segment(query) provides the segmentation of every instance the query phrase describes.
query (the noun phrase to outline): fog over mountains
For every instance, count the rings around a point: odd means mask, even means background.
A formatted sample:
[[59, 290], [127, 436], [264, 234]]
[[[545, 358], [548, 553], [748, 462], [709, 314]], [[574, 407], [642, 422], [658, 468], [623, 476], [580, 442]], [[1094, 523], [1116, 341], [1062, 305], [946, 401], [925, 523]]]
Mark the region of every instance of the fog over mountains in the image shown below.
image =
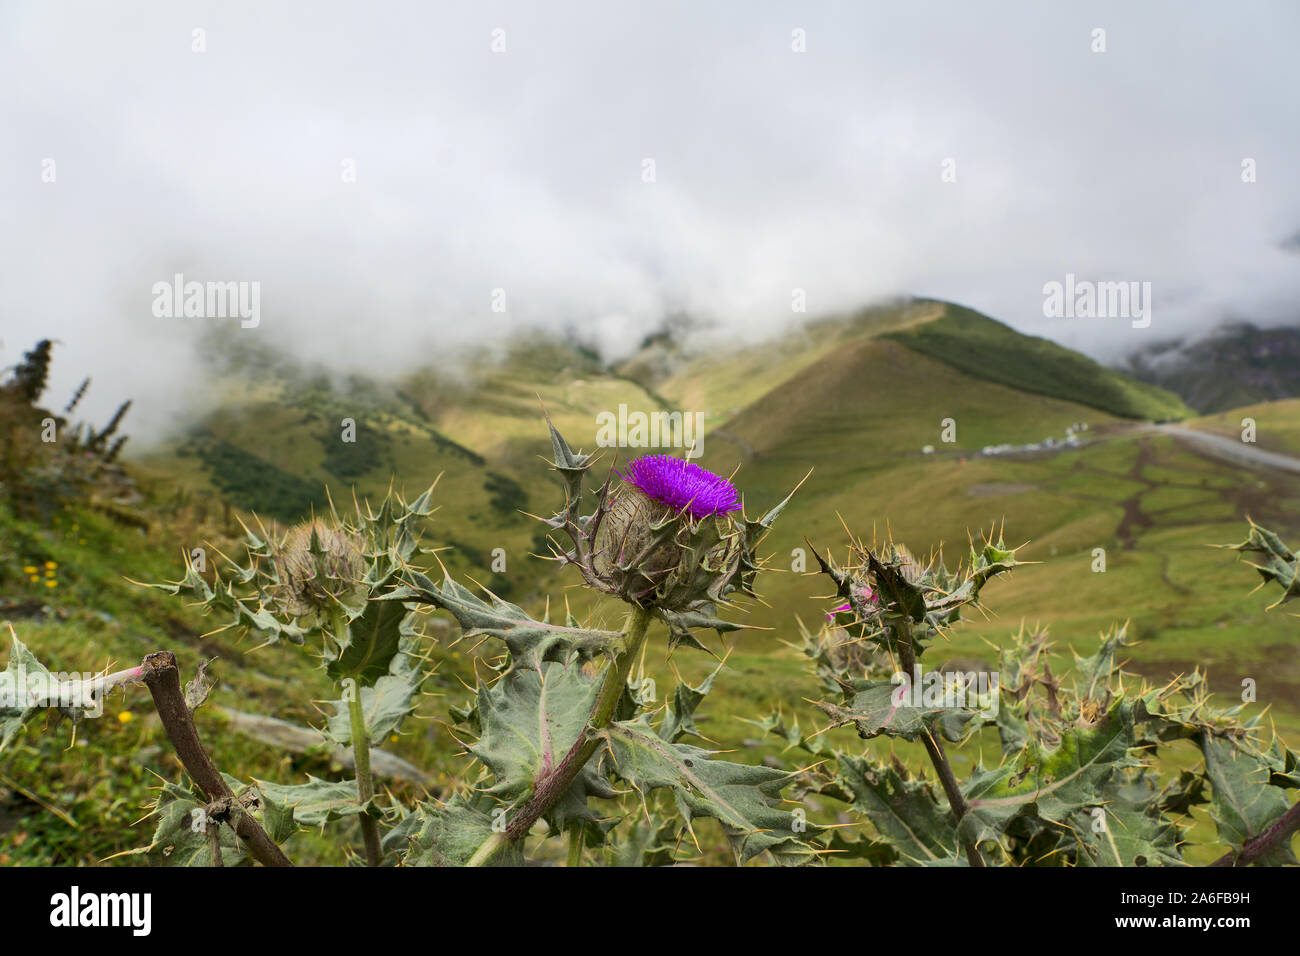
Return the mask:
[[1292, 326], [1264, 329], [1243, 322], [1225, 324], [1208, 335], [1192, 341], [1170, 340], [1153, 344], [1132, 354], [1124, 367], [1136, 377], [1179, 394], [1196, 412], [1209, 413], [1300, 395], [1300, 329]]
[[[201, 336], [227, 320], [154, 315], [151, 288], [181, 272], [188, 280], [260, 282], [261, 323], [236, 332], [344, 370], [391, 373], [446, 359], [455, 345], [501, 345], [524, 326], [578, 334], [611, 357], [627, 354], [669, 314], [684, 313], [726, 342], [763, 336], [810, 317], [905, 293], [949, 299], [1116, 364], [1133, 350], [1244, 318], [1261, 326], [1295, 322], [1300, 260], [1283, 242], [1300, 228], [1300, 115], [1292, 69], [1300, 9], [1288, 1], [1234, 7], [1205, 3], [1046, 5], [659, 4], [641, 9], [600, 4], [313, 4], [311, 9], [159, 1], [127, 4], [13, 2], [0, 9], [0, 200], [7, 224], [0, 239], [0, 363], [8, 364], [43, 334], [63, 341], [52, 390], [69, 392], [86, 369], [96, 377], [85, 409], [101, 416], [126, 395], [136, 398], [132, 429], [146, 435], [212, 398], [191, 356]], [[1042, 288], [1066, 278], [1152, 283], [1152, 325], [1136, 330], [1125, 319], [1045, 319]]]

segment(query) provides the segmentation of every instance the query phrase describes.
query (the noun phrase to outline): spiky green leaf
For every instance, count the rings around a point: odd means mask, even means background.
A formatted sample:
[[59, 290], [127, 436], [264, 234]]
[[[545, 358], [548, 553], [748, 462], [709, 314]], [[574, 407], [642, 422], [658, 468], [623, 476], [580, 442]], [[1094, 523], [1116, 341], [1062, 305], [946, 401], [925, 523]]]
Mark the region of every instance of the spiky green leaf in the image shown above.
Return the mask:
[[600, 732], [609, 745], [612, 771], [644, 795], [657, 788], [670, 788], [682, 817], [689, 823], [695, 817], [713, 817], [722, 823], [738, 862], [745, 863], [766, 850], [780, 864], [800, 864], [810, 862], [814, 855], [806, 840], [808, 831], [816, 829], [799, 807], [781, 806], [780, 793], [794, 775], [766, 767], [731, 763], [712, 759], [713, 752], [662, 739], [643, 717], [634, 721], [614, 722]]
[[327, 781], [308, 775], [308, 783], [296, 785], [282, 785], [257, 780], [257, 787], [266, 798], [274, 803], [291, 809], [296, 824], [309, 828], [370, 811], [373, 801], [363, 806], [358, 799], [356, 781]]
[[412, 572], [408, 576], [405, 584], [384, 597], [389, 601], [417, 601], [447, 610], [455, 617], [467, 637], [487, 635], [503, 640], [510, 650], [515, 668], [535, 668], [545, 661], [563, 662], [575, 655], [581, 660], [589, 660], [598, 656], [614, 654], [624, 647], [624, 636], [621, 632], [562, 625], [532, 618], [519, 607], [492, 594], [485, 601], [447, 575], [440, 586], [423, 574]]

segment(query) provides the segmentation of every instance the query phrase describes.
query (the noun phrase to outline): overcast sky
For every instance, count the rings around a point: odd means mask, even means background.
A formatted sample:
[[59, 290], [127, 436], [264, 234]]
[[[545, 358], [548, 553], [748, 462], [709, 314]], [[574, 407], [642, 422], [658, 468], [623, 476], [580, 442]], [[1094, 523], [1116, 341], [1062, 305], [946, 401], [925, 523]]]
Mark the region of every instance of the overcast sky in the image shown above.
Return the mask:
[[[1295, 75], [1300, 3], [1254, 3], [634, 3], [30, 3], [7, 0], [0, 8], [0, 366], [44, 335], [60, 338], [53, 399], [67, 393], [85, 371], [95, 375], [91, 412], [135, 396], [134, 428], [153, 430], [204, 397], [189, 358], [197, 332], [224, 320], [155, 317], [152, 286], [180, 271], [189, 280], [259, 281], [261, 325], [245, 331], [346, 369], [427, 364], [445, 343], [505, 341], [519, 325], [578, 328], [613, 355], [671, 311], [683, 310], [740, 340], [792, 323], [791, 290], [805, 289], [810, 316], [902, 293], [947, 297], [1106, 359], [1158, 337], [1190, 335], [1230, 317], [1272, 324], [1300, 322], [1300, 256], [1279, 246], [1300, 231], [1300, 104]], [[1065, 278], [1152, 282], [1152, 325], [1139, 331], [1123, 320], [1043, 318], [1043, 284]], [[493, 289], [504, 289], [506, 313], [493, 312]], [[1241, 181], [1244, 159], [1254, 160], [1255, 183]]]

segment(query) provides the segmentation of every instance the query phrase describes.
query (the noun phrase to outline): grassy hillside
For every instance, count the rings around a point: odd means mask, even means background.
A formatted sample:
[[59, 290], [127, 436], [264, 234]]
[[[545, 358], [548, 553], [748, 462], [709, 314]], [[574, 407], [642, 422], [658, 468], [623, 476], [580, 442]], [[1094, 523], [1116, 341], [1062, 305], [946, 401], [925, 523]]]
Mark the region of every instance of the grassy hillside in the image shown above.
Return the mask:
[[[470, 576], [515, 601], [536, 591], [539, 576], [548, 574], [551, 566], [528, 555], [543, 549], [537, 522], [525, 516], [553, 506], [536, 491], [536, 455], [547, 447], [540, 406], [543, 401], [561, 428], [589, 426], [598, 410], [622, 401], [644, 408], [648, 400], [642, 388], [600, 370], [591, 358], [572, 348], [523, 346], [502, 362], [482, 360], [479, 378], [421, 373], [404, 382], [336, 381], [292, 367], [280, 367], [272, 381], [227, 402], [184, 435], [137, 458], [142, 483], [156, 496], [203, 493], [230, 505], [238, 512], [252, 512], [287, 523], [298, 520], [333, 497], [338, 502], [381, 497], [392, 482], [414, 494], [438, 478], [441, 559], [456, 573]], [[493, 551], [503, 552], [507, 571], [493, 571]], [[344, 441], [345, 420], [352, 423], [354, 441]]]
[[[1025, 621], [1050, 624], [1064, 665], [1071, 645], [1084, 647], [1109, 625], [1129, 618], [1140, 644], [1133, 652], [1134, 666], [1156, 678], [1199, 664], [1214, 667], [1214, 685], [1229, 691], [1250, 675], [1269, 685], [1266, 696], [1285, 725], [1300, 726], [1300, 667], [1293, 665], [1300, 634], [1287, 614], [1264, 615], [1250, 571], [1208, 546], [1241, 539], [1246, 515], [1300, 537], [1300, 485], [1292, 475], [1248, 473], [1078, 404], [1022, 392], [956, 371], [887, 339], [864, 339], [811, 364], [709, 435], [706, 462], [724, 473], [738, 467], [738, 481], [752, 503], [772, 502], [815, 468], [769, 541], [777, 567], [789, 569], [805, 536], [821, 549], [843, 541], [841, 519], [860, 535], [892, 533], [918, 552], [943, 546], [950, 561], [964, 556], [968, 537], [997, 526], [1034, 564], [987, 591], [991, 620], [964, 624], [953, 632], [953, 656], [988, 656], [985, 640], [999, 640]], [[794, 613], [816, 618], [807, 598], [825, 590], [818, 579], [787, 573], [768, 577], [752, 620], [773, 630], [741, 638], [741, 647], [775, 647]], [[1081, 449], [997, 457], [981, 457], [972, 449], [1002, 442], [1020, 444], [1054, 434], [1079, 421], [1090, 423], [1089, 440]], [[958, 444], [946, 448], [937, 441], [942, 417], [956, 419]], [[1105, 573], [1091, 571], [1095, 547], [1106, 549]], [[921, 455], [921, 444], [936, 444], [935, 454]]]
[[945, 304], [922, 300], [872, 307], [844, 316], [832, 316], [817, 320], [767, 342], [737, 349], [732, 341], [719, 348], [702, 347], [689, 352], [680, 347], [651, 346], [620, 366], [621, 373], [648, 386], [679, 408], [705, 413], [705, 423], [711, 427], [721, 425], [755, 402], [841, 348], [850, 348], [884, 333], [932, 321], [943, 314]]
[[[912, 302], [834, 318], [762, 346], [693, 353], [660, 341], [614, 370], [572, 343], [522, 342], [504, 356], [483, 356], [458, 373], [429, 370], [394, 383], [332, 380], [268, 358], [227, 368], [222, 405], [185, 435], [130, 462], [146, 500], [128, 510], [142, 523], [82, 501], [44, 518], [0, 509], [0, 613], [53, 668], [81, 671], [129, 661], [162, 646], [178, 651], [183, 671], [215, 655], [221, 684], [200, 728], [227, 772], [275, 779], [286, 764], [327, 777], [341, 773], [321, 751], [291, 756], [235, 732], [221, 708], [320, 723], [304, 694], [323, 699], [326, 689], [299, 651], [270, 648], [252, 654], [229, 635], [201, 637], [213, 624], [124, 581], [177, 576], [181, 549], [208, 540], [230, 549], [241, 511], [257, 510], [287, 522], [324, 499], [381, 494], [392, 479], [414, 493], [442, 472], [429, 538], [449, 567], [540, 613], [546, 596], [615, 625], [619, 610], [576, 586], [576, 576], [529, 555], [543, 547], [536, 523], [518, 512], [553, 512], [560, 493], [540, 456], [549, 449], [538, 398], [575, 447], [593, 448], [597, 414], [624, 403], [639, 411], [670, 407], [708, 412], [703, 465], [735, 476], [753, 515], [814, 471], [763, 548], [774, 557], [748, 621], [758, 627], [714, 645], [729, 661], [697, 722], [718, 745], [749, 750], [746, 761], [780, 753], [743, 720], [780, 706], [815, 727], [819, 717], [801, 702], [817, 692], [793, 649], [800, 619], [815, 626], [827, 604], [824, 580], [795, 570], [798, 548], [839, 548], [845, 523], [860, 535], [891, 532], [919, 553], [943, 545], [949, 562], [963, 556], [968, 535], [998, 526], [1031, 564], [985, 590], [990, 618], [962, 623], [935, 655], [993, 660], [990, 648], [1026, 621], [1050, 625], [1061, 667], [1114, 621], [1132, 620], [1132, 668], [1153, 678], [1208, 665], [1212, 687], [1232, 695], [1246, 676], [1258, 680], [1259, 700], [1293, 738], [1300, 735], [1300, 630], [1289, 614], [1265, 614], [1251, 571], [1208, 545], [1241, 539], [1247, 513], [1300, 543], [1300, 479], [1223, 464], [1124, 420], [1182, 413], [1176, 402], [1067, 351], [943, 303]], [[0, 862], [93, 862], [147, 842], [147, 825], [135, 828], [156, 773], [173, 780], [179, 772], [141, 690], [115, 704], [131, 719], [87, 722], [70, 752], [67, 735], [30, 732], [0, 758]], [[458, 748], [436, 719], [421, 720], [384, 746], [431, 772], [424, 788], [441, 794]], [[431, 718], [466, 700], [475, 662], [468, 647], [430, 648], [440, 673], [420, 715]], [[983, 445], [1038, 442], [1080, 421], [1090, 425], [1083, 448], [993, 457], [978, 454]], [[1287, 449], [1300, 427], [1293, 401], [1255, 408], [1262, 445]], [[667, 660], [655, 643], [645, 660], [649, 674], [703, 678], [713, 659], [684, 651]], [[129, 783], [108, 793], [109, 769], [131, 766]], [[943, 349], [998, 359], [967, 369]], [[338, 440], [344, 417], [356, 422], [357, 442]], [[55, 587], [27, 571], [55, 564]], [[956, 442], [940, 440], [945, 417], [956, 421]], [[1093, 572], [1094, 548], [1106, 549], [1106, 572]], [[491, 570], [496, 547], [508, 557], [504, 573]], [[236, 368], [260, 368], [241, 384]], [[1227, 428], [1233, 415], [1203, 425]]]
[[971, 375], [1021, 390], [1084, 404], [1122, 418], [1160, 420], [1189, 417], [1192, 413], [1176, 395], [1105, 367], [1088, 358], [1045, 339], [1023, 335], [998, 322], [969, 309], [949, 304], [942, 318], [887, 335], [906, 346]]

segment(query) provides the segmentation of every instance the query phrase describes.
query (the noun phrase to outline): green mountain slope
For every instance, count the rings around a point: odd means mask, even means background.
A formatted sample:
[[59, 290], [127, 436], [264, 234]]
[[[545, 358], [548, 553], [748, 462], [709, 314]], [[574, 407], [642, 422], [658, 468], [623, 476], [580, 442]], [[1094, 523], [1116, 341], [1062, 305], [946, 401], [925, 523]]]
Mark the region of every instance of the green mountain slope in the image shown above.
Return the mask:
[[1048, 340], [1021, 334], [997, 321], [960, 306], [948, 305], [944, 314], [937, 320], [886, 334], [910, 348], [971, 375], [1022, 390], [1091, 406], [1122, 418], [1160, 420], [1190, 417], [1192, 413], [1177, 396], [1156, 386], [1140, 382]]
[[734, 336], [721, 343], [705, 342], [689, 352], [679, 347], [653, 345], [619, 366], [620, 373], [639, 382], [683, 409], [705, 413], [707, 425], [719, 425], [830, 354], [889, 332], [932, 321], [943, 314], [945, 304], [926, 300], [910, 300], [862, 309], [850, 315], [830, 316], [812, 321], [772, 340], [737, 348]]
[[198, 494], [285, 524], [299, 520], [330, 500], [350, 504], [354, 492], [359, 499], [382, 497], [391, 482], [415, 495], [437, 477], [439, 511], [434, 517], [443, 562], [455, 573], [467, 575], [515, 601], [537, 591], [540, 581], [554, 573], [550, 564], [530, 556], [546, 550], [540, 524], [527, 516], [552, 507], [536, 456], [548, 448], [540, 411], [544, 403], [558, 426], [574, 434], [593, 434], [596, 413], [626, 402], [637, 408], [658, 407], [641, 387], [603, 369], [590, 353], [561, 343], [522, 342], [502, 359], [483, 357], [465, 374], [418, 373], [401, 382], [336, 381], [288, 362], [234, 363], [225, 373], [225, 385], [236, 383], [243, 367], [257, 370], [245, 387], [229, 387], [225, 402], [184, 434], [139, 456], [134, 466], [153, 495]]
[[[1029, 555], [1045, 564], [1022, 573], [999, 610], [1009, 628], [1023, 615], [1054, 622], [1063, 641], [1086, 640], [1116, 616], [1134, 615], [1140, 634], [1167, 636], [1153, 655], [1197, 660], [1175, 644], [1212, 633], [1222, 618], [1196, 576], [1213, 574], [1225, 600], [1242, 600], [1207, 544], [1232, 539], [1245, 513], [1288, 529], [1297, 490], [1286, 476], [1255, 477], [1133, 428], [1125, 416], [1161, 418], [1186, 412], [1177, 399], [1097, 365], [1084, 357], [956, 306], [919, 299], [818, 321], [777, 340], [748, 347], [687, 350], [660, 339], [613, 370], [575, 345], [543, 340], [520, 342], [504, 356], [485, 356], [460, 376], [426, 370], [394, 385], [354, 382], [342, 387], [298, 373], [274, 376], [279, 384], [220, 410], [202, 425], [226, 453], [234, 447], [298, 481], [346, 498], [354, 483], [362, 494], [379, 494], [394, 476], [409, 489], [443, 473], [433, 531], [449, 568], [524, 602], [576, 582], [533, 555], [546, 549], [537, 523], [517, 512], [545, 513], [555, 507], [554, 489], [538, 459], [547, 449], [539, 398], [574, 446], [593, 449], [600, 412], [669, 408], [705, 412], [704, 465], [724, 474], [733, 472], [753, 511], [781, 497], [811, 469], [814, 473], [769, 541], [780, 568], [790, 568], [805, 536], [823, 547], [842, 538], [841, 519], [859, 533], [892, 530], [920, 551], [942, 543], [963, 548], [968, 535], [1004, 522], [1009, 541], [1030, 541]], [[789, 573], [770, 576], [752, 620], [774, 632], [747, 635], [742, 645], [764, 654], [789, 634], [794, 615], [816, 615], [815, 584]], [[153, 473], [226, 496], [200, 436], [145, 461]], [[1039, 443], [1081, 422], [1090, 426], [1084, 448], [984, 457], [984, 446]], [[1122, 552], [1114, 561], [1136, 563], [1128, 574], [1082, 572], [1096, 547]], [[359, 424], [356, 446], [338, 444], [338, 422], [347, 415]], [[1180, 543], [1177, 560], [1148, 542], [1171, 532]], [[593, 604], [584, 589], [563, 592], [580, 612]], [[1261, 630], [1285, 641], [1286, 628], [1270, 617]], [[639, 450], [605, 449], [609, 465]], [[943, 425], [951, 419], [956, 441], [943, 442]], [[505, 554], [506, 571], [493, 571], [493, 554]], [[1129, 586], [1136, 597], [1131, 608], [1118, 599]], [[250, 508], [256, 497], [236, 498], [236, 507]], [[989, 632], [971, 628], [973, 641]]]
[[[799, 619], [815, 627], [828, 601], [807, 545], [839, 549], [846, 525], [862, 537], [892, 533], [918, 553], [942, 545], [950, 562], [964, 554], [968, 536], [996, 526], [1034, 562], [985, 590], [990, 617], [962, 623], [934, 659], [994, 660], [990, 648], [1026, 621], [1052, 627], [1054, 672], [1112, 622], [1131, 619], [1132, 668], [1155, 678], [1202, 665], [1216, 690], [1239, 696], [1243, 677], [1258, 681], [1258, 700], [1289, 734], [1300, 728], [1300, 658], [1294, 617], [1264, 613], [1249, 570], [1207, 545], [1240, 539], [1247, 513], [1292, 540], [1300, 538], [1300, 480], [1214, 461], [1128, 419], [1183, 415], [1181, 404], [1071, 352], [945, 303], [913, 301], [822, 320], [772, 342], [693, 350], [659, 340], [613, 370], [572, 342], [526, 341], [453, 374], [431, 368], [395, 382], [330, 379], [271, 356], [243, 357], [222, 372], [222, 400], [191, 432], [128, 462], [145, 495], [145, 531], [82, 505], [45, 524], [0, 510], [0, 606], [25, 640], [60, 670], [98, 668], [166, 645], [181, 651], [186, 668], [215, 653], [222, 658], [217, 705], [309, 723], [318, 715], [287, 704], [310, 670], [278, 647], [251, 654], [228, 635], [199, 638], [211, 624], [124, 581], [178, 575], [181, 549], [209, 539], [231, 547], [236, 513], [253, 509], [287, 523], [324, 500], [381, 495], [392, 480], [414, 494], [441, 473], [428, 540], [455, 575], [480, 582], [539, 614], [547, 597], [616, 626], [618, 611], [577, 586], [576, 575], [529, 555], [545, 548], [537, 523], [522, 513], [549, 514], [560, 493], [541, 456], [549, 449], [539, 398], [574, 447], [595, 447], [598, 414], [616, 409], [705, 411], [704, 466], [735, 476], [753, 515], [813, 472], [764, 546], [774, 573], [763, 576], [748, 621], [759, 628], [729, 636], [728, 673], [698, 721], [722, 747], [752, 747], [753, 728], [737, 720], [779, 705], [814, 723], [801, 701], [813, 692], [794, 651]], [[105, 761], [145, 755], [126, 802], [101, 819], [95, 781], [60, 737], [30, 734], [0, 770], [29, 790], [33, 799], [8, 796], [0, 779], [0, 856], [40, 862], [4, 840], [6, 832], [47, 834], [61, 861], [83, 861], [145, 842], [130, 830], [151, 779], [144, 767], [175, 777], [159, 728], [138, 695], [114, 703], [138, 721], [99, 721], [78, 731], [90, 753]], [[278, 750], [238, 736], [214, 713], [203, 727], [228, 772], [273, 777]], [[439, 646], [429, 653], [442, 669], [425, 717], [462, 702], [476, 675], [470, 649]], [[390, 746], [433, 773], [458, 746], [432, 718]], [[1250, 408], [1265, 447], [1300, 448], [1293, 401]], [[706, 655], [680, 651], [668, 662], [657, 642], [645, 660], [649, 675], [675, 669], [696, 682], [716, 663]], [[1036, 443], [1085, 422], [1084, 445], [987, 457], [985, 445]], [[103, 833], [84, 852], [85, 833], [40, 806], [63, 788], [85, 793], [67, 808], [78, 824]], [[24, 569], [56, 564], [58, 585], [50, 588]], [[311, 754], [292, 758], [328, 776], [328, 761]], [[356, 443], [340, 441], [344, 418], [356, 424]], [[641, 450], [604, 449], [610, 465]], [[1229, 431], [1237, 425], [1229, 414], [1205, 425]], [[955, 425], [955, 442], [943, 442], [944, 419]], [[1106, 571], [1093, 571], [1097, 548], [1105, 551]], [[452, 782], [443, 778], [429, 788], [445, 796]]]
[[[1286, 474], [1255, 474], [1213, 459], [1098, 410], [974, 377], [907, 348], [889, 335], [845, 343], [802, 369], [707, 436], [705, 463], [724, 474], [734, 470], [748, 500], [762, 506], [814, 471], [769, 539], [776, 567], [791, 570], [806, 538], [821, 549], [843, 540], [842, 521], [860, 535], [892, 533], [918, 551], [945, 546], [950, 559], [963, 556], [969, 536], [998, 527], [1038, 565], [1023, 570], [1015, 582], [995, 582], [989, 593], [994, 620], [955, 630], [953, 654], [981, 655], [985, 639], [1016, 630], [1022, 618], [1050, 623], [1063, 644], [1088, 640], [1111, 621], [1133, 618], [1133, 631], [1146, 641], [1133, 655], [1156, 676], [1194, 661], [1219, 663], [1222, 686], [1296, 641], [1290, 620], [1260, 614], [1241, 589], [1241, 572], [1205, 545], [1235, 540], [1246, 514], [1290, 528], [1298, 523], [1300, 482]], [[770, 576], [752, 620], [780, 635], [794, 612], [812, 618], [806, 597], [817, 589], [797, 573]], [[1062, 434], [1075, 421], [1089, 424], [1083, 446], [992, 457], [978, 453], [984, 445], [1021, 445]], [[1267, 669], [1278, 706], [1300, 713], [1300, 667], [1272, 662]], [[1225, 641], [1228, 627], [1250, 621], [1251, 641]], [[942, 445], [939, 424], [948, 417], [956, 423], [956, 443]], [[1106, 572], [1091, 571], [1096, 547], [1109, 555]]]

